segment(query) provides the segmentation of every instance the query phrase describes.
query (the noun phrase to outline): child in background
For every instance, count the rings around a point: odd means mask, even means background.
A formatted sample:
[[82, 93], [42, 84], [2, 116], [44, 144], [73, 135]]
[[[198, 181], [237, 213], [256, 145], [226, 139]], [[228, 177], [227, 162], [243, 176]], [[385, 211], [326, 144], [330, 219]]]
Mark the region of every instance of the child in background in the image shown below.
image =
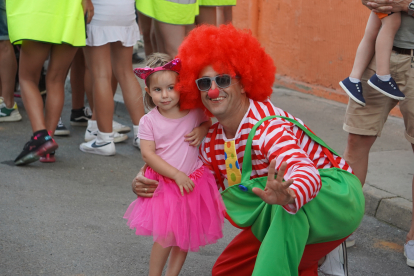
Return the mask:
[[368, 84], [374, 89], [391, 98], [398, 100], [404, 100], [405, 96], [399, 89], [396, 83], [390, 74], [390, 58], [393, 46], [394, 37], [400, 26], [401, 22], [401, 13], [384, 14], [371, 12], [370, 16], [368, 20], [364, 36], [358, 47], [352, 71], [349, 77], [339, 83], [349, 97], [359, 104], [365, 107], [365, 100], [363, 96], [361, 80], [362, 75], [373, 56], [376, 52], [376, 73], [368, 80]]
[[149, 166], [146, 170], [145, 177], [158, 181], [158, 186], [152, 198], [139, 198], [132, 202], [124, 216], [131, 229], [136, 228], [136, 235], [153, 235], [154, 244], [152, 248], [150, 259], [149, 275], [161, 275], [169, 254], [170, 257], [166, 275], [178, 275], [189, 251], [198, 251], [199, 247], [214, 243], [222, 237], [222, 227], [224, 220], [224, 205], [221, 199], [214, 177], [198, 158], [198, 146], [207, 133], [212, 121], [200, 109], [180, 110], [180, 93], [174, 89], [181, 66], [180, 59], [171, 60], [167, 54], [154, 54], [148, 58], [147, 67], [134, 69], [137, 76], [145, 80], [146, 86], [145, 105], [153, 110], [141, 118], [138, 135], [141, 142], [141, 151], [143, 159]]

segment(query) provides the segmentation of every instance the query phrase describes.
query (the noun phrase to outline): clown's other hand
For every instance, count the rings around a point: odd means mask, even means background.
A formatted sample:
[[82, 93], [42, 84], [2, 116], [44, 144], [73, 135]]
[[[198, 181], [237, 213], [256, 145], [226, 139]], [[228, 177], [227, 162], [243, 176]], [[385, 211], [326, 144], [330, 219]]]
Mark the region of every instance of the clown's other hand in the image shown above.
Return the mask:
[[284, 182], [283, 183], [283, 178], [287, 165], [286, 161], [282, 163], [275, 179], [275, 171], [276, 161], [274, 158], [269, 165], [268, 177], [264, 191], [259, 188], [252, 188], [253, 192], [258, 196], [265, 202], [269, 204], [275, 204], [283, 206], [289, 204], [294, 204], [295, 202], [296, 195], [293, 190], [288, 187], [293, 183], [293, 179], [290, 179]]
[[142, 167], [140, 171], [137, 175], [133, 180], [131, 186], [132, 184], [132, 189], [135, 194], [139, 197], [152, 197], [154, 192], [158, 186], [158, 182], [155, 180], [149, 179], [144, 176], [147, 165], [144, 165], [144, 167]]

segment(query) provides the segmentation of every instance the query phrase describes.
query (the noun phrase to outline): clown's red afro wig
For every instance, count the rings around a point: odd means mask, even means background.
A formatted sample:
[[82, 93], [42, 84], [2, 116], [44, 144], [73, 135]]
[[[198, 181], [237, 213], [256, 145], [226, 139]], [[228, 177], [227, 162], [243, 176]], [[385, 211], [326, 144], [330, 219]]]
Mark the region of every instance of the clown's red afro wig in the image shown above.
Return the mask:
[[216, 72], [220, 73], [225, 73], [240, 77], [240, 80], [247, 94], [248, 98], [258, 101], [263, 101], [269, 98], [272, 93], [272, 86], [274, 81], [276, 70], [272, 59], [265, 51], [256, 38], [254, 38], [249, 30], [240, 30], [229, 24], [218, 27], [205, 25], [198, 27], [189, 33], [179, 49], [178, 56], [182, 62], [182, 66], [178, 82], [176, 88], [181, 93], [180, 100], [180, 109], [203, 108], [199, 91], [196, 85], [195, 80], [199, 78], [199, 74], [202, 69], [211, 64]]

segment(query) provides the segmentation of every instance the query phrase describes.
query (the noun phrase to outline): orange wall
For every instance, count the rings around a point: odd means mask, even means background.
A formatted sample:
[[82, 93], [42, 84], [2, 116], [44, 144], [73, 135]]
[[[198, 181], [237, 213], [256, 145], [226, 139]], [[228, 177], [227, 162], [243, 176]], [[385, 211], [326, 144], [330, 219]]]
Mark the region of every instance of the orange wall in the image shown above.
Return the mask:
[[[351, 70], [356, 50], [363, 36], [365, 27], [370, 11], [362, 5], [359, 0], [352, 1], [342, 0], [256, 0], [238, 0], [236, 5], [233, 9], [233, 24], [237, 27], [250, 29], [274, 60], [277, 68], [276, 84], [284, 86], [307, 93], [346, 103], [348, 99], [347, 95], [340, 88], [338, 82], [348, 76]], [[398, 109], [393, 110], [393, 115], [401, 116]]]

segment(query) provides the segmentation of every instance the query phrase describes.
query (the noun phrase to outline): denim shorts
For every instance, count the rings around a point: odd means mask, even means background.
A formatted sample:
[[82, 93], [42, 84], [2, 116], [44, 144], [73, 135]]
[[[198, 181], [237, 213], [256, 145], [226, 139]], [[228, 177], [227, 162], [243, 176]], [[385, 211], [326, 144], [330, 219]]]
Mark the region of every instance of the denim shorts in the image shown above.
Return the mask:
[[5, 6], [5, 0], [0, 0], [0, 40], [9, 40], [8, 29], [7, 24], [7, 20]]

